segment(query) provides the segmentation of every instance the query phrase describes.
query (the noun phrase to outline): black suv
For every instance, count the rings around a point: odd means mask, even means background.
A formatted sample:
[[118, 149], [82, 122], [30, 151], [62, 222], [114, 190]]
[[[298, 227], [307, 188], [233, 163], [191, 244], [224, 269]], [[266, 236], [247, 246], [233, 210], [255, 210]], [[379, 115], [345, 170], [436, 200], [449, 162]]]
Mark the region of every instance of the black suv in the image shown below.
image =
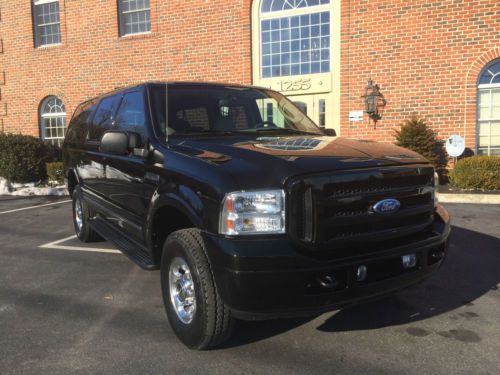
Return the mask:
[[177, 336], [190, 348], [203, 349], [217, 345], [229, 336], [235, 319], [263, 319], [317, 314], [404, 288], [422, 281], [436, 270], [445, 258], [450, 227], [448, 213], [436, 202], [433, 167], [417, 153], [391, 145], [335, 137], [317, 126], [282, 94], [263, 88], [205, 83], [147, 83], [115, 91], [81, 104], [72, 118], [63, 148], [68, 189], [72, 195], [74, 226], [80, 240], [87, 242], [104, 238], [112, 242], [135, 263], [147, 270], [160, 269], [162, 290], [167, 316]]

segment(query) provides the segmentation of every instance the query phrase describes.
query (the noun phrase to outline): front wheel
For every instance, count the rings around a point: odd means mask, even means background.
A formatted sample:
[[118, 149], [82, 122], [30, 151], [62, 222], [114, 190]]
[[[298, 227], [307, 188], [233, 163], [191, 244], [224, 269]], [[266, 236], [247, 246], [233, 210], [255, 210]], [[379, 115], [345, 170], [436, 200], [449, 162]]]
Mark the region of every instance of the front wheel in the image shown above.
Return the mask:
[[83, 199], [80, 187], [77, 185], [74, 190], [72, 196], [72, 204], [73, 220], [76, 236], [83, 242], [95, 242], [103, 239], [90, 227], [88, 221], [91, 216], [91, 212], [90, 209]]
[[185, 229], [173, 233], [168, 237], [164, 245], [161, 263], [161, 278], [163, 299], [168, 319], [177, 337], [189, 348], [200, 350], [209, 349], [220, 344], [230, 336], [233, 326], [234, 320], [229, 309], [223, 302], [218, 294], [210, 264], [206, 252], [203, 239], [197, 229]]

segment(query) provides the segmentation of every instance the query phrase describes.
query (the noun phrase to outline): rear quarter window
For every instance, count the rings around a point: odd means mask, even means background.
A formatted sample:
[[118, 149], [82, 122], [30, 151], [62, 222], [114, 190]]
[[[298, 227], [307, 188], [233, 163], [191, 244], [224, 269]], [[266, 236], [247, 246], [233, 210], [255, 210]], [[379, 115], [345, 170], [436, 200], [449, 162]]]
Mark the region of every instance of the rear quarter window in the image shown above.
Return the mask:
[[110, 129], [113, 125], [114, 118], [113, 116], [119, 101], [121, 95], [115, 95], [108, 97], [104, 98], [100, 101], [94, 117], [92, 123], [89, 134], [89, 140], [94, 141], [99, 141], [106, 130]]
[[95, 109], [95, 100], [91, 100], [83, 103], [78, 106], [70, 122], [68, 130], [65, 138], [67, 142], [82, 142], [85, 140], [87, 131], [87, 125], [90, 118]]

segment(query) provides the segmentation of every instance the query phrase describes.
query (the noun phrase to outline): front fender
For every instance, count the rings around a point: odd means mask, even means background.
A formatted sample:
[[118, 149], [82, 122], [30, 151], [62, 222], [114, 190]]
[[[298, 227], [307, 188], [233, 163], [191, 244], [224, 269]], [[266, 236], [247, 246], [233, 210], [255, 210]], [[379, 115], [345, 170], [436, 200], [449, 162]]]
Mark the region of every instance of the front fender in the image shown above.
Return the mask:
[[202, 199], [192, 190], [185, 186], [179, 186], [176, 192], [161, 193], [158, 191], [153, 195], [147, 216], [147, 223], [145, 237], [148, 242], [148, 247], [152, 249], [152, 241], [154, 218], [158, 210], [167, 207], [173, 208], [179, 211], [187, 217], [197, 229], [206, 230], [206, 226], [203, 220], [204, 205]]

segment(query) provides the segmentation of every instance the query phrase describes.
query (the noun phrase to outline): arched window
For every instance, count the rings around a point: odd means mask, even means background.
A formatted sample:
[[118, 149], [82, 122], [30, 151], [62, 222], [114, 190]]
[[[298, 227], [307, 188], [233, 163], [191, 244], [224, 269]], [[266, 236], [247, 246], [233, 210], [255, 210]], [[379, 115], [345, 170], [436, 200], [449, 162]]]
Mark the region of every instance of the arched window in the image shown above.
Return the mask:
[[42, 103], [40, 111], [41, 123], [41, 139], [58, 146], [61, 146], [66, 130], [66, 113], [64, 104], [60, 99], [54, 96], [49, 96]]
[[262, 0], [259, 13], [260, 41], [260, 78], [268, 78], [325, 73], [330, 73], [330, 48], [331, 44], [330, 11], [330, 0]]
[[477, 133], [477, 153], [487, 155], [500, 155], [500, 59], [496, 59], [491, 62], [484, 68], [479, 77], [478, 84]]

